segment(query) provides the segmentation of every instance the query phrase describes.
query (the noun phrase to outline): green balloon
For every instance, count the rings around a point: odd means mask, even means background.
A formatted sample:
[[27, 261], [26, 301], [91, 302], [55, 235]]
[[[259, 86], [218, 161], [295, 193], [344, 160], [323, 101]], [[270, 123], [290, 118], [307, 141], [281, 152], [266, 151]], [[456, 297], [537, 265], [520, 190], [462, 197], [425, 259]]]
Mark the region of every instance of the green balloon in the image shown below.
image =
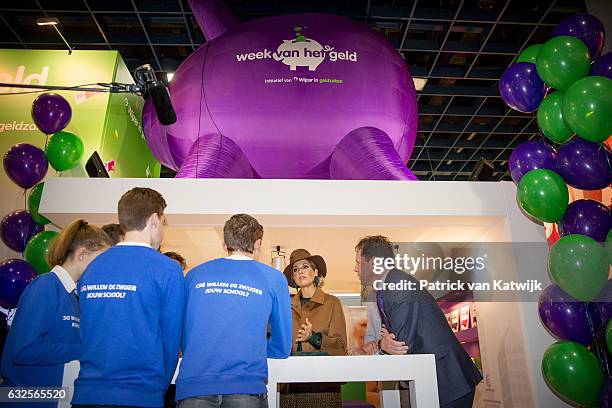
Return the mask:
[[46, 155], [50, 165], [57, 171], [63, 171], [68, 170], [74, 167], [80, 162], [84, 149], [84, 145], [80, 138], [71, 132], [64, 131], [60, 131], [50, 136], [46, 150]]
[[33, 236], [27, 244], [24, 252], [25, 260], [33, 266], [37, 274], [41, 274], [49, 271], [50, 267], [46, 261], [49, 245], [53, 238], [59, 234], [54, 231], [43, 231]]
[[540, 129], [545, 136], [552, 141], [560, 144], [568, 141], [573, 136], [573, 132], [568, 128], [563, 119], [562, 109], [563, 105], [563, 101], [565, 93], [561, 91], [557, 91], [546, 96], [539, 106], [537, 113], [537, 122]]
[[519, 183], [517, 191], [518, 202], [523, 211], [532, 217], [540, 221], [554, 223], [560, 221], [567, 209], [569, 197], [567, 186], [562, 178], [555, 172], [545, 169], [536, 169], [528, 172], [522, 177]]
[[604, 381], [602, 368], [597, 358], [585, 347], [578, 343], [570, 341], [558, 341], [547, 348], [542, 360], [542, 373], [549, 387], [557, 394], [576, 405], [591, 406], [597, 402], [599, 390]]
[[28, 210], [36, 223], [40, 225], [45, 225], [51, 222], [47, 218], [39, 214], [39, 209], [42, 193], [44, 186], [44, 181], [34, 186], [30, 191], [28, 198]]
[[545, 83], [554, 88], [560, 90], [567, 90], [575, 81], [589, 74], [590, 64], [590, 55], [587, 46], [580, 40], [574, 37], [566, 36], [559, 36], [551, 39], [542, 46], [538, 54], [536, 62], [536, 69], [539, 76]]
[[612, 317], [608, 322], [606, 332], [606, 341], [607, 347], [609, 352], [612, 353]]
[[599, 143], [607, 139], [612, 133], [612, 80], [606, 78], [601, 76], [591, 76], [579, 80], [575, 83], [566, 91], [563, 102], [563, 118], [568, 127], [575, 133], [582, 138], [592, 142]]
[[605, 245], [605, 250], [607, 255], [607, 259], [609, 264], [612, 264], [612, 228], [608, 233], [606, 238]]
[[604, 248], [596, 241], [590, 237], [578, 234], [572, 234], [561, 237], [551, 248], [549, 255], [548, 266], [552, 280], [556, 283], [566, 292], [575, 298], [586, 302], [591, 301], [597, 297], [606, 284], [608, 277], [608, 264]]
[[543, 44], [533, 44], [522, 51], [518, 56], [516, 62], [528, 62], [536, 64], [537, 57], [541, 48]]

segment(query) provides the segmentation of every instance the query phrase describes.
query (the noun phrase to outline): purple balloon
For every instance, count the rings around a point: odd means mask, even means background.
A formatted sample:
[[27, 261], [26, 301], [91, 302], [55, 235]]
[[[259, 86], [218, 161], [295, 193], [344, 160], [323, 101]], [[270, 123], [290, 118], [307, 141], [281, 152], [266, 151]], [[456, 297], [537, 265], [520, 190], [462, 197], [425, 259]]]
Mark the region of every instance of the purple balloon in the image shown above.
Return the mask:
[[[372, 177], [408, 177], [405, 169], [414, 145], [417, 127], [416, 90], [405, 63], [393, 45], [365, 24], [340, 16], [325, 14], [294, 14], [268, 17], [240, 23], [206, 5], [213, 2], [195, 1], [189, 2], [207, 41], [186, 59], [176, 71], [169, 88], [178, 122], [168, 126], [161, 126], [149, 99], [143, 109], [143, 126], [148, 146], [157, 159], [168, 167], [179, 170], [182, 177], [232, 177], [236, 169], [241, 169], [239, 177], [281, 178], [286, 179], [315, 178], [321, 179], [370, 177], [373, 169], [379, 169]], [[349, 135], [360, 128], [376, 128], [390, 139], [391, 149], [376, 149], [377, 137], [371, 135], [361, 143], [341, 143]], [[209, 151], [223, 151], [217, 146], [231, 138], [231, 156], [220, 160], [223, 168], [212, 171], [205, 167], [212, 157]], [[343, 160], [357, 144], [371, 149], [361, 152], [369, 162]], [[356, 173], [344, 168], [345, 163], [360, 171]]]
[[541, 320], [545, 327], [550, 331], [552, 335], [562, 340], [569, 340], [581, 343], [585, 346], [591, 344], [594, 338], [594, 334], [601, 325], [601, 321], [595, 304], [583, 302], [575, 299], [562, 290], [557, 284], [551, 284], [541, 293], [538, 308]]
[[31, 113], [33, 119], [38, 128], [47, 135], [55, 133], [65, 128], [70, 121], [72, 112], [71, 107], [67, 100], [60, 95], [55, 93], [45, 93], [40, 95], [33, 101]]
[[599, 395], [598, 403], [597, 407], [602, 408], [608, 408], [612, 407], [612, 379], [608, 379], [604, 384], [601, 389]]
[[0, 263], [0, 306], [6, 309], [12, 309], [17, 307], [19, 299], [27, 285], [35, 278], [36, 273], [33, 267], [25, 261], [20, 259], [9, 259]]
[[553, 30], [552, 37], [563, 36], [572, 36], [578, 38], [586, 44], [589, 50], [591, 59], [596, 58], [601, 52], [603, 48], [605, 40], [605, 30], [601, 21], [591, 14], [583, 13], [572, 15], [562, 20]]
[[558, 148], [556, 161], [558, 174], [562, 176], [566, 183], [576, 188], [583, 190], [597, 190], [602, 189], [608, 186], [612, 183], [612, 154], [609, 148], [605, 144], [601, 144], [590, 142], [579, 137], [575, 137]]
[[5, 245], [17, 252], [23, 252], [30, 238], [36, 234], [44, 230], [44, 226], [36, 224], [36, 223], [27, 210], [16, 210], [6, 215], [0, 223], [0, 236]]
[[541, 168], [556, 171], [556, 153], [553, 147], [543, 141], [529, 141], [519, 144], [513, 151], [508, 162], [509, 171], [514, 182], [518, 184], [523, 175], [532, 170]]
[[609, 79], [612, 79], [612, 51], [602, 55], [594, 60], [591, 65], [589, 75], [592, 76], [603, 76]]
[[48, 167], [48, 162], [46, 157], [44, 151], [37, 147], [26, 143], [20, 143], [11, 147], [4, 155], [3, 164], [5, 170], [10, 179], [24, 189], [30, 188], [37, 184], [45, 177]]
[[499, 82], [499, 89], [501, 97], [506, 104], [513, 109], [525, 113], [537, 110], [546, 93], [546, 86], [537, 74], [535, 64], [527, 62], [520, 62], [518, 63], [513, 63], [502, 75]]
[[612, 226], [612, 213], [608, 207], [598, 201], [586, 199], [581, 199], [570, 203], [559, 225], [559, 231], [561, 236], [572, 234], [580, 234], [588, 236], [600, 242], [604, 242], [609, 231]]

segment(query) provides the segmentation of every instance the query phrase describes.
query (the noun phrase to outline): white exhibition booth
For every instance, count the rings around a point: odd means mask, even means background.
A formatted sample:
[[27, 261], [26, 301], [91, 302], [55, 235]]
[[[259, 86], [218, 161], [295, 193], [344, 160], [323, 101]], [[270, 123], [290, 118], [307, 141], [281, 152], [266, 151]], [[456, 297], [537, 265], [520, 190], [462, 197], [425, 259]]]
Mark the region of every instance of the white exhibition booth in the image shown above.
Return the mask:
[[[326, 258], [329, 273], [325, 283], [326, 291], [353, 298], [360, 289], [358, 279], [353, 271], [355, 243], [364, 235], [382, 234], [397, 242], [492, 242], [537, 243], [542, 257], [524, 259], [517, 257], [497, 266], [507, 275], [517, 280], [536, 279], [548, 285], [546, 243], [544, 227], [531, 221], [521, 213], [515, 201], [515, 186], [509, 182], [421, 182], [387, 181], [180, 179], [142, 179], [48, 178], [46, 183], [39, 212], [61, 227], [78, 217], [97, 224], [116, 222], [117, 202], [123, 193], [135, 186], [150, 187], [162, 193], [168, 204], [166, 211], [169, 227], [163, 244], [164, 250], [177, 250], [187, 258], [190, 266], [223, 255], [221, 244], [223, 223], [234, 213], [247, 213], [256, 217], [264, 227], [264, 258], [279, 245], [288, 255], [292, 249], [303, 247]], [[547, 407], [563, 405], [546, 386], [540, 372], [541, 358], [546, 348], [554, 341], [539, 321], [536, 302], [483, 302], [478, 304], [478, 329], [484, 380], [480, 385], [474, 407], [521, 406]], [[383, 380], [413, 380], [415, 407], [436, 407], [438, 402], [431, 394], [435, 387], [435, 367], [433, 355], [394, 357], [390, 356], [293, 358], [286, 360], [269, 361], [271, 385], [284, 382]], [[398, 405], [394, 395], [382, 393], [385, 407]], [[317, 370], [291, 369], [296, 364], [316, 364]]]

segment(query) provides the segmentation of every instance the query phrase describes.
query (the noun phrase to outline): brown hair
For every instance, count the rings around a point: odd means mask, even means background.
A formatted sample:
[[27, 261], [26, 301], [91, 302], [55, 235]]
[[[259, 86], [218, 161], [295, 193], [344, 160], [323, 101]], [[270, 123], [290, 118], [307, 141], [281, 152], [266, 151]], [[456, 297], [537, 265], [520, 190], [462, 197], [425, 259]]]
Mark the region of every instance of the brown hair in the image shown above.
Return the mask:
[[120, 225], [124, 232], [135, 231], [142, 231], [145, 227], [147, 221], [152, 214], [156, 214], [162, 216], [166, 206], [166, 202], [160, 193], [152, 189], [148, 188], [136, 187], [123, 194], [118, 204], [118, 216]]
[[162, 253], [166, 256], [178, 262], [181, 267], [184, 271], [187, 267], [186, 259], [180, 254], [176, 252], [172, 251]]
[[374, 257], [389, 258], [394, 258], [394, 247], [389, 238], [381, 235], [377, 235], [373, 236], [367, 236], [362, 238], [355, 247], [355, 250], [361, 250], [361, 257], [368, 260]]
[[47, 261], [50, 266], [61, 265], [78, 249], [82, 247], [90, 251], [96, 251], [112, 245], [111, 239], [101, 228], [88, 224], [85, 220], [79, 219], [69, 224], [63, 231], [52, 240], [47, 255]]
[[122, 241], [125, 235], [119, 224], [113, 223], [111, 224], [107, 224], [101, 227], [104, 232], [109, 236], [113, 245], [115, 245], [121, 241]]
[[254, 243], [258, 240], [263, 238], [263, 228], [255, 218], [246, 214], [238, 214], [233, 216], [225, 223], [223, 232], [224, 236], [224, 241], [229, 252], [238, 251], [253, 253], [254, 247]]

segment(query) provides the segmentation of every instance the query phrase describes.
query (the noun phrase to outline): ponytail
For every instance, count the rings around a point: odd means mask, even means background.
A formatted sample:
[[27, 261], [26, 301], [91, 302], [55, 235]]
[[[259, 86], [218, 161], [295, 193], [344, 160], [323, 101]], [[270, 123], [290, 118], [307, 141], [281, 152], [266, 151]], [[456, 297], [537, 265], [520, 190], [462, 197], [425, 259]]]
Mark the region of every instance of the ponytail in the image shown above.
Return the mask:
[[47, 255], [47, 261], [50, 266], [61, 265], [79, 248], [82, 247], [90, 251], [96, 251], [106, 247], [112, 246], [112, 242], [106, 233], [100, 228], [90, 225], [85, 220], [79, 219], [69, 224], [61, 233], [52, 240]]

